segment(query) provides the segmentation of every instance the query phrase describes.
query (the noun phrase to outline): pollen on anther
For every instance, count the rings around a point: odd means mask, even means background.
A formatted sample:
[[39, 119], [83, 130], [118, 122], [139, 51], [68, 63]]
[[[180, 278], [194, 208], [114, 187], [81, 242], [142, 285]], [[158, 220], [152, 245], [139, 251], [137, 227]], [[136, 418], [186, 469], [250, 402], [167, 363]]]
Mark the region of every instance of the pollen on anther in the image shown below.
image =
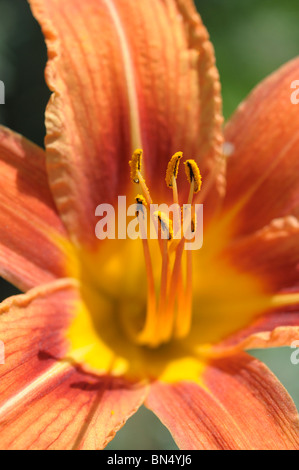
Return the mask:
[[191, 220], [191, 232], [194, 233], [196, 232], [197, 228], [197, 219], [195, 214], [194, 216]]
[[143, 152], [141, 149], [136, 149], [132, 156], [132, 158], [129, 162], [129, 164], [131, 168], [131, 178], [132, 182], [138, 184], [139, 182], [139, 177], [138, 173], [140, 173], [141, 169], [141, 164]]
[[144, 213], [143, 208], [147, 206], [147, 203], [145, 198], [141, 195], [137, 195], [135, 198], [137, 207], [136, 216], [137, 217], [139, 217], [139, 212], [141, 211], [143, 215]]
[[147, 206], [147, 204], [146, 200], [143, 196], [138, 194], [135, 199], [137, 204], [144, 205], [142, 206]]
[[155, 212], [154, 215], [158, 219], [161, 229], [161, 231], [167, 234], [168, 236], [168, 240], [172, 240], [173, 238], [173, 224], [171, 220], [162, 212]]
[[173, 178], [177, 178], [179, 166], [180, 161], [184, 153], [180, 152], [176, 152], [172, 157], [168, 164], [165, 181], [166, 181], [167, 186], [171, 188], [173, 187]]
[[200, 191], [202, 183], [202, 178], [197, 163], [193, 160], [188, 160], [184, 163], [185, 165], [185, 169], [187, 178], [190, 184], [194, 181], [194, 193], [196, 193]]

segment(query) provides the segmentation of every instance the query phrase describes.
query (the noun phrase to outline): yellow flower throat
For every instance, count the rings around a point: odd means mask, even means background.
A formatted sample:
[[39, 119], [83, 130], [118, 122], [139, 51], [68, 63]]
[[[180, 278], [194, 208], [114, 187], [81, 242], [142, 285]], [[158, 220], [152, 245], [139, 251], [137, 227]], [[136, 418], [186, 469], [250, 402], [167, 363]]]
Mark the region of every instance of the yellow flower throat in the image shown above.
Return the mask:
[[[181, 218], [181, 213], [175, 213], [170, 217], [159, 210], [152, 215], [159, 222], [156, 226], [158, 231], [156, 241], [162, 261], [161, 266], [160, 283], [155, 281], [151, 252], [149, 244], [154, 242], [148, 240], [146, 236], [141, 236], [147, 276], [147, 301], [145, 323], [142, 330], [135, 334], [135, 341], [139, 344], [151, 347], [156, 347], [173, 339], [180, 339], [186, 337], [190, 330], [192, 315], [192, 250], [184, 250], [186, 241], [182, 230], [180, 221], [174, 220], [176, 216]], [[153, 203], [149, 190], [141, 173], [142, 165], [142, 150], [138, 149], [134, 153], [130, 162], [132, 182], [140, 186], [142, 194], [136, 197], [137, 208], [136, 213], [139, 221], [141, 234], [145, 230], [143, 208]], [[185, 164], [186, 175], [190, 185], [188, 204], [191, 208], [191, 231], [195, 233], [196, 219], [193, 204], [194, 194], [200, 191], [202, 180], [197, 164], [194, 160], [187, 160]], [[177, 178], [182, 152], [177, 152], [170, 160], [166, 174], [166, 183], [173, 193], [173, 203], [178, 204]], [[180, 234], [174, 232], [174, 227], [180, 227]]]

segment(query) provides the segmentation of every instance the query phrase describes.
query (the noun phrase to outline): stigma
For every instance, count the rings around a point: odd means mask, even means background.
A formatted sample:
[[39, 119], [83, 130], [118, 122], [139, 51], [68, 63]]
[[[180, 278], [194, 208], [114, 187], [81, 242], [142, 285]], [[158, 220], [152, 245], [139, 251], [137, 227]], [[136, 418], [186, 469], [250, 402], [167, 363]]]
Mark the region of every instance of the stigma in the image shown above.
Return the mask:
[[[183, 157], [183, 152], [177, 152], [171, 157], [166, 170], [165, 184], [173, 191], [173, 202], [178, 205], [178, 213], [167, 214], [160, 210], [151, 213], [152, 222], [155, 224], [157, 235], [155, 240], [142, 236], [143, 249], [147, 279], [147, 296], [146, 313], [143, 328], [134, 334], [136, 343], [155, 348], [171, 341], [186, 337], [190, 331], [192, 320], [192, 250], [184, 250], [186, 240], [182, 229], [181, 222], [183, 211], [179, 203], [179, 197], [177, 185], [177, 179], [180, 162]], [[142, 171], [142, 160], [143, 152], [140, 148], [134, 152], [129, 164], [131, 168], [131, 181], [140, 187], [141, 193], [136, 196], [136, 213], [142, 234], [146, 232], [145, 208], [153, 202]], [[197, 163], [193, 160], [186, 160], [185, 165], [186, 178], [190, 186], [188, 202], [191, 213], [191, 233], [196, 232], [196, 216], [192, 205], [194, 194], [200, 191], [202, 184], [202, 178]], [[160, 277], [156, 275], [157, 270], [153, 268], [157, 260], [153, 258], [151, 245], [158, 242], [158, 250], [161, 266]], [[173, 227], [180, 227], [179, 234]]]

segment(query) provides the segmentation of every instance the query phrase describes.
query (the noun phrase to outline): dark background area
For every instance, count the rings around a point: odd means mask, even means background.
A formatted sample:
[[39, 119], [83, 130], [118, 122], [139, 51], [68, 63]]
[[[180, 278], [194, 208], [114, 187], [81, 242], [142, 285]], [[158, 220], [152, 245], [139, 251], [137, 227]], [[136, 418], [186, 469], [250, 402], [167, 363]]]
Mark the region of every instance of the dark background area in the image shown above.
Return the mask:
[[[221, 78], [223, 93], [224, 113], [226, 120], [256, 84], [284, 63], [299, 54], [299, 0], [198, 0], [196, 3], [209, 32], [216, 51], [217, 62]], [[44, 112], [49, 93], [44, 81], [44, 69], [46, 61], [46, 50], [40, 29], [32, 16], [26, 0], [0, 0], [0, 78], [6, 85], [6, 104], [0, 106], [0, 123], [11, 128], [37, 143], [43, 145], [44, 133]], [[176, 447], [168, 432], [150, 412], [142, 409], [125, 426], [109, 446], [110, 449], [171, 449]], [[257, 351], [251, 352], [264, 361], [272, 369], [289, 391], [299, 407], [299, 365], [295, 366], [290, 363], [290, 349], [284, 348], [280, 350]], [[18, 292], [15, 288], [4, 281], [0, 281], [0, 300]]]

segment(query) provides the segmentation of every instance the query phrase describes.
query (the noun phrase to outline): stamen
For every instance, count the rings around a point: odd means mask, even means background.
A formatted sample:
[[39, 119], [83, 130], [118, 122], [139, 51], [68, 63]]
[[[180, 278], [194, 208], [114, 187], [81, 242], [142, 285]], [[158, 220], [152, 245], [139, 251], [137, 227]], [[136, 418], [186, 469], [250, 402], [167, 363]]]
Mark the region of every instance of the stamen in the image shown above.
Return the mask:
[[172, 240], [173, 238], [173, 224], [171, 220], [162, 212], [154, 212], [154, 216], [158, 219], [162, 233], [166, 234], [168, 238], [168, 240]]
[[[157, 327], [156, 304], [156, 298], [154, 278], [151, 257], [148, 242], [145, 231], [145, 226], [144, 213], [142, 214], [143, 220], [139, 222], [140, 228], [146, 269], [147, 277], [147, 302], [146, 319], [144, 327], [142, 331], [138, 334], [137, 341], [143, 344], [145, 343], [154, 346], [156, 345], [152, 343]], [[136, 203], [143, 206], [147, 205], [145, 198], [141, 195], [136, 195]], [[140, 218], [140, 211], [137, 211], [136, 214], [139, 220]]]
[[140, 149], [136, 149], [132, 156], [132, 160], [128, 162], [131, 168], [131, 179], [133, 183], [137, 184], [140, 182], [139, 179], [139, 174], [141, 170], [141, 164], [143, 153], [144, 152]]
[[[194, 194], [200, 191], [202, 184], [202, 179], [197, 163], [193, 160], [189, 160], [185, 162], [185, 169], [187, 178], [190, 183], [190, 190], [188, 200], [188, 204], [192, 206]], [[194, 233], [196, 229], [196, 216], [195, 211], [193, 206], [191, 212], [191, 232]]]
[[[135, 199], [138, 206], [142, 206], [142, 208], [141, 209], [143, 213], [143, 207], [146, 207], [147, 205], [146, 199], [141, 195], [137, 195]], [[136, 215], [138, 218], [139, 214], [139, 210], [136, 211]]]
[[[175, 309], [176, 299], [178, 291], [179, 285], [182, 280], [182, 273], [181, 264], [184, 247], [185, 240], [183, 238], [179, 243], [177, 250], [171, 278], [169, 292], [167, 308], [162, 312], [161, 311], [163, 322], [162, 338], [165, 343], [170, 339], [173, 332], [175, 321], [174, 313]], [[184, 312], [184, 306], [180, 305], [183, 309], [182, 311]]]
[[137, 173], [137, 174], [139, 182], [140, 185], [145, 198], [148, 205], [152, 204], [152, 198], [151, 198], [149, 190], [142, 175], [141, 174], [139, 170]]
[[185, 169], [186, 175], [188, 180], [191, 185], [194, 181], [194, 186], [193, 190], [195, 194], [196, 193], [200, 191], [202, 183], [202, 179], [197, 163], [193, 160], [188, 160], [184, 163], [185, 165]]
[[176, 320], [176, 325], [175, 336], [178, 338], [183, 338], [187, 335], [190, 330], [192, 318], [192, 251], [188, 249], [186, 254], [187, 260], [186, 287], [185, 295], [179, 299], [179, 305], [178, 314]]
[[128, 162], [131, 168], [131, 178], [132, 182], [136, 184], [140, 184], [143, 193], [146, 200], [147, 204], [151, 204], [152, 200], [144, 179], [141, 173], [142, 162], [143, 150], [141, 149], [136, 149], [132, 156], [132, 160]]
[[163, 240], [162, 265], [161, 280], [160, 293], [158, 307], [158, 317], [157, 315], [158, 323], [158, 327], [156, 333], [156, 341], [159, 343], [163, 342], [164, 336], [164, 330], [165, 326], [164, 315], [166, 310], [167, 302], [167, 295], [169, 275], [169, 259], [167, 245], [167, 240]]
[[[138, 194], [135, 199], [137, 205], [136, 214], [138, 218], [141, 231], [147, 278], [147, 307], [144, 328], [135, 335], [138, 343], [152, 347], [156, 347], [169, 341], [173, 338], [185, 338], [190, 331], [192, 316], [192, 251], [188, 250], [185, 257], [183, 256], [186, 239], [182, 236], [175, 240], [173, 231], [176, 220], [159, 211], [150, 214], [151, 218], [156, 219], [154, 224], [162, 258], [160, 285], [159, 293], [156, 289], [150, 248], [146, 233], [147, 223], [145, 215], [145, 207], [152, 204], [151, 196], [141, 172], [142, 168], [142, 157], [143, 153], [141, 149], [137, 149], [134, 153], [130, 162], [131, 172], [131, 180], [136, 184], [140, 184], [142, 195]], [[185, 169], [190, 188], [188, 202], [191, 213], [191, 233], [196, 232], [196, 217], [193, 196], [201, 190], [202, 178], [197, 163], [193, 160], [186, 160]], [[179, 166], [183, 153], [178, 152], [172, 156], [168, 164], [165, 181], [168, 187], [173, 189], [173, 202], [178, 204], [177, 178]], [[182, 262], [186, 258], [186, 270], [183, 270]], [[180, 213], [173, 217], [181, 217]]]
[[178, 193], [176, 180], [177, 178], [179, 166], [180, 161], [183, 156], [183, 152], [176, 152], [172, 157], [168, 164], [165, 181], [166, 181], [167, 186], [173, 189], [173, 200], [175, 204], [178, 204]]
[[[178, 314], [176, 320], [175, 336], [178, 338], [182, 338], [186, 336], [190, 330], [192, 317], [192, 254], [191, 250], [187, 250], [186, 259], [186, 289], [184, 295], [180, 295], [178, 301]], [[192, 206], [194, 194], [200, 191], [202, 184], [202, 178], [197, 163], [193, 160], [189, 160], [185, 162], [185, 169], [187, 178], [190, 184], [190, 189], [188, 203], [191, 207], [191, 232], [195, 234], [197, 221], [194, 206]]]
[[191, 221], [191, 232], [194, 233], [196, 232], [197, 224], [197, 218], [195, 213]]
[[165, 181], [166, 181], [167, 186], [171, 188], [173, 187], [173, 178], [176, 179], [178, 174], [178, 170], [180, 161], [184, 153], [180, 152], [176, 152], [172, 157], [168, 164]]

